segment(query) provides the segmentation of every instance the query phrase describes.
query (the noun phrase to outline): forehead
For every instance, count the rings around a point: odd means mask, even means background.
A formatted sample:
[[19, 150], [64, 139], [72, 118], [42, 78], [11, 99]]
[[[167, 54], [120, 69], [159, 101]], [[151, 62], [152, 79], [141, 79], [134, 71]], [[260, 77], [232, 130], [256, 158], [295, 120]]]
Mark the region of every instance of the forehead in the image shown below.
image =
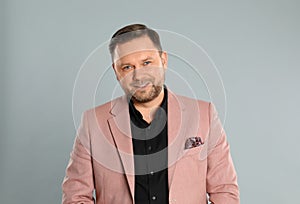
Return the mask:
[[122, 59], [135, 55], [152, 55], [159, 52], [156, 51], [158, 51], [149, 37], [145, 36], [144, 36], [129, 41], [124, 43], [118, 44], [116, 47], [114, 55], [114, 60], [115, 62], [121, 59]]

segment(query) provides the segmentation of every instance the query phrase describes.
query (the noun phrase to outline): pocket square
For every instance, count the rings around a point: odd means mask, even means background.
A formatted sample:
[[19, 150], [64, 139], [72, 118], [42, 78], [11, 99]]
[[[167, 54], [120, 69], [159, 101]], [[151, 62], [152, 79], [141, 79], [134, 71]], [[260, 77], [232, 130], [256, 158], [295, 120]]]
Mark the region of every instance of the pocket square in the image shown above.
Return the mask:
[[204, 144], [201, 139], [201, 137], [191, 137], [187, 139], [185, 143], [185, 149], [189, 149], [200, 146]]

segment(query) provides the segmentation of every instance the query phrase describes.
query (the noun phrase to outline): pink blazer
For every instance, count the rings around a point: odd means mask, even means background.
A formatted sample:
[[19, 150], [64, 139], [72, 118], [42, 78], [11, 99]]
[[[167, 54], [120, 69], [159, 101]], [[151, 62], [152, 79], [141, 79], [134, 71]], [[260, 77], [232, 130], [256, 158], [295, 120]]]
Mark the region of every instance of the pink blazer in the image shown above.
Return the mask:
[[[212, 103], [176, 95], [168, 91], [168, 172], [169, 194], [169, 203], [188, 204], [205, 204], [208, 200], [215, 204], [239, 204], [239, 192], [236, 174], [230, 154], [229, 144], [227, 143], [226, 136], [219, 119], [215, 108]], [[87, 111], [83, 115], [81, 124], [78, 130], [62, 186], [63, 192], [62, 204], [80, 203], [113, 204], [134, 204], [134, 162], [128, 105], [124, 96], [110, 102]], [[201, 137], [203, 145], [189, 149], [185, 149], [185, 141], [191, 137]], [[97, 197], [95, 201], [93, 194]]]

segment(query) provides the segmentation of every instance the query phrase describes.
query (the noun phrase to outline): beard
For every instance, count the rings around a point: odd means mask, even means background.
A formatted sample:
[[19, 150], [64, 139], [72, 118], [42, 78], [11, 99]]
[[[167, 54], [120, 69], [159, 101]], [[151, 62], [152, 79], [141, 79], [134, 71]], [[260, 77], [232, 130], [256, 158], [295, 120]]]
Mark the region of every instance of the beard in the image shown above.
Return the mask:
[[135, 80], [129, 80], [133, 78], [132, 75], [128, 75], [124, 78], [119, 81], [120, 84], [122, 88], [127, 96], [128, 100], [132, 100], [131, 99], [135, 102], [141, 103], [145, 103], [149, 102], [153, 100], [159, 96], [163, 88], [165, 77], [164, 70], [163, 69], [159, 70], [156, 70], [155, 76], [148, 74]]
[[146, 103], [151, 101], [157, 97], [158, 97], [162, 90], [162, 86], [156, 86], [152, 84], [150, 88], [150, 90], [139, 91], [135, 91], [132, 93], [131, 94], [131, 99], [136, 102], [142, 103]]

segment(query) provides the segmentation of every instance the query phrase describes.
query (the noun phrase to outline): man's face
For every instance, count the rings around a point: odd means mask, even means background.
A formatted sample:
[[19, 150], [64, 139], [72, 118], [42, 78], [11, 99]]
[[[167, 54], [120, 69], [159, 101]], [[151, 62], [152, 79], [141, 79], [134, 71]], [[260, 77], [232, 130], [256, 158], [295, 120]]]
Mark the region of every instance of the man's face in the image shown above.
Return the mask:
[[151, 101], [157, 97], [161, 93], [165, 78], [165, 71], [167, 67], [167, 54], [164, 52], [160, 53], [149, 38], [146, 35], [145, 37], [141, 37], [122, 44], [118, 44], [115, 51], [115, 57], [113, 65], [117, 78], [119, 82], [126, 94], [130, 96], [134, 101], [142, 103]]

